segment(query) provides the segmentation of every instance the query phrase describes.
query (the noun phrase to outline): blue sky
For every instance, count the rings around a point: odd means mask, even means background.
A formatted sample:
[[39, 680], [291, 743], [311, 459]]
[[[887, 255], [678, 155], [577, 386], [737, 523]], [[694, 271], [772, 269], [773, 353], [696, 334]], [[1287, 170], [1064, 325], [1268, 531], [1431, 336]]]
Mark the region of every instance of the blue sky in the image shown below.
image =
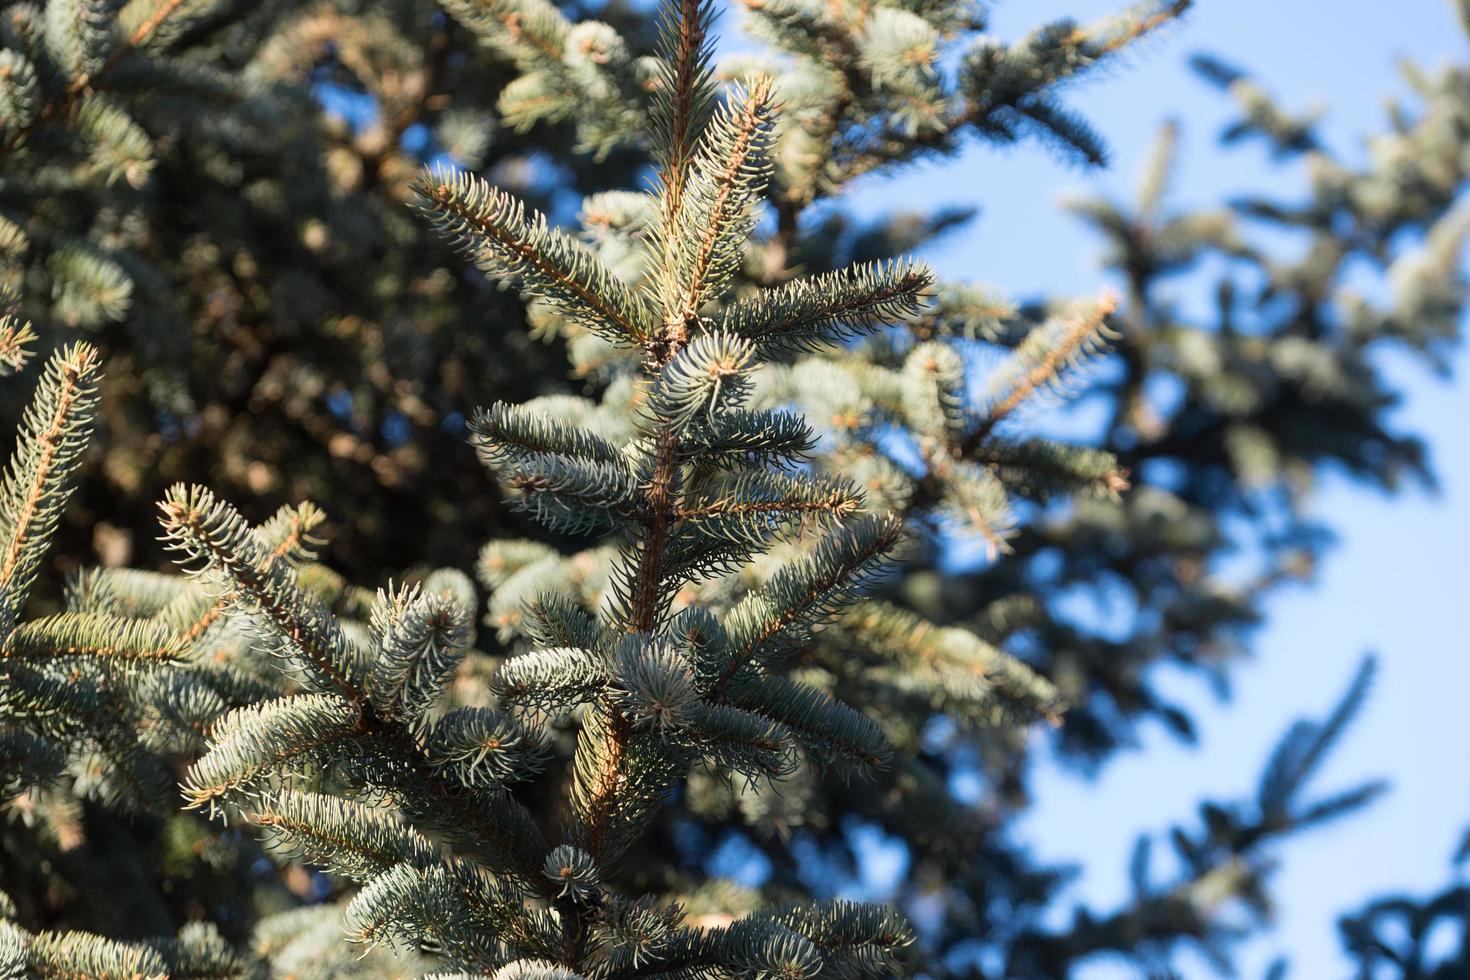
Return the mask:
[[[1245, 948], [1242, 976], [1257, 977], [1278, 952], [1292, 958], [1292, 978], [1331, 978], [1348, 973], [1335, 928], [1336, 915], [1386, 891], [1435, 889], [1448, 879], [1450, 855], [1470, 817], [1470, 723], [1464, 700], [1470, 678], [1461, 603], [1470, 601], [1464, 554], [1470, 547], [1470, 385], [1440, 380], [1406, 359], [1386, 365], [1409, 398], [1395, 421], [1428, 437], [1442, 486], [1438, 496], [1412, 491], [1393, 500], [1329, 478], [1316, 509], [1341, 535], [1314, 589], [1286, 592], [1274, 600], [1253, 661], [1239, 665], [1233, 702], [1221, 705], [1191, 677], [1165, 676], [1168, 691], [1198, 712], [1201, 745], [1183, 746], [1159, 729], [1147, 730], [1140, 750], [1117, 758], [1092, 782], [1048, 768], [1035, 786], [1039, 803], [1019, 829], [1046, 859], [1082, 861], [1086, 870], [1072, 895], [1106, 906], [1125, 897], [1127, 854], [1137, 833], [1188, 818], [1200, 797], [1247, 795], [1272, 744], [1293, 717], [1327, 710], [1366, 650], [1379, 652], [1382, 670], [1364, 715], [1321, 775], [1320, 789], [1342, 787], [1368, 776], [1388, 775], [1394, 791], [1368, 813], [1292, 842], [1282, 849], [1275, 885], [1280, 906], [1274, 931]], [[1114, 162], [1107, 173], [1083, 173], [1060, 163], [1043, 148], [981, 149], [861, 189], [859, 207], [872, 213], [967, 202], [982, 207], [980, 221], [926, 254], [946, 277], [997, 284], [1013, 295], [1096, 291], [1104, 282], [1096, 240], [1057, 207], [1062, 196], [1100, 190], [1127, 197], [1159, 122], [1172, 116], [1184, 125], [1176, 200], [1215, 202], [1247, 188], [1292, 193], [1299, 176], [1274, 169], [1255, 148], [1220, 153], [1214, 139], [1230, 115], [1230, 102], [1186, 70], [1187, 54], [1206, 49], [1250, 70], [1291, 108], [1325, 108], [1324, 133], [1349, 159], [1362, 156], [1362, 135], [1382, 128], [1384, 97], [1405, 91], [1394, 65], [1403, 56], [1427, 66], [1470, 57], [1447, 0], [1199, 0], [1189, 19], [1114, 71], [1075, 90], [1072, 101], [1114, 145]], [[1012, 0], [994, 7], [993, 31], [1008, 38], [1063, 13], [1086, 20], [1116, 10], [1118, 0]], [[1083, 972], [1088, 979], [1132, 974], [1101, 963]], [[1211, 976], [1202, 961], [1185, 960], [1185, 976]], [[1470, 356], [1457, 355], [1457, 378], [1470, 374]]]

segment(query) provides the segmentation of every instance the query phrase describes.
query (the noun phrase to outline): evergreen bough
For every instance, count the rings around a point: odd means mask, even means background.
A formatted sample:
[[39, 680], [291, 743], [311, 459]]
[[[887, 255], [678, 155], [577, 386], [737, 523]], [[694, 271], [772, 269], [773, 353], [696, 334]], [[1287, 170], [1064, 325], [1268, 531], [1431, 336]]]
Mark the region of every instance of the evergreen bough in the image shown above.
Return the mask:
[[[1243, 219], [1306, 229], [1317, 248], [1285, 267], [1240, 235], [1236, 217], [1169, 210], [1173, 131], [1166, 129], [1135, 206], [1079, 201], [1075, 209], [1107, 236], [1124, 294], [1019, 308], [986, 289], [943, 283], [903, 252], [945, 229], [948, 217], [854, 233], [809, 211], [857, 177], [957, 149], [968, 136], [1005, 144], [1035, 134], [1082, 161], [1101, 161], [1106, 147], [1059, 99], [1065, 83], [1179, 16], [1185, 4], [1148, 4], [1090, 28], [1062, 21], [1008, 47], [983, 36], [969, 8], [749, 3], [749, 21], [780, 56], [712, 61], [708, 9], [688, 2], [665, 10], [656, 42], [540, 3], [455, 2], [443, 8], [477, 43], [519, 73], [499, 94], [501, 120], [521, 130], [565, 125], [594, 160], [646, 152], [658, 175], [652, 191], [589, 196], [574, 233], [473, 173], [431, 167], [414, 184], [418, 210], [468, 264], [523, 297], [538, 335], [562, 340], [587, 391], [486, 406], [469, 418], [470, 442], [518, 509], [547, 533], [486, 544], [479, 563], [494, 639], [476, 635], [479, 597], [462, 573], [419, 568], [373, 592], [316, 564], [323, 512], [301, 503], [254, 527], [209, 489], [179, 485], [162, 500], [164, 538], [190, 576], [110, 568], [73, 574], [61, 610], [28, 617], [24, 608], [61, 515], [96, 406], [97, 350], [65, 347], [48, 364], [0, 490], [3, 569], [0, 746], [8, 811], [54, 854], [82, 853], [81, 840], [135, 840], [110, 814], [157, 825], [193, 896], [217, 886], [232, 939], [200, 921], [179, 929], [141, 904], [118, 937], [20, 926], [39, 919], [32, 895], [0, 896], [0, 974], [78, 976], [438, 975], [511, 977], [964, 975], [981, 941], [1009, 976], [1061, 976], [1089, 957], [1117, 951], [1158, 972], [1187, 944], [1228, 969], [1235, 903], [1264, 918], [1270, 842], [1362, 807], [1379, 783], [1304, 801], [1304, 787], [1365, 694], [1366, 670], [1331, 717], [1290, 730], [1249, 803], [1205, 803], [1198, 827], [1172, 831], [1177, 870], [1160, 882], [1144, 837], [1132, 861], [1134, 893], [1117, 911], [1042, 921], [1061, 876], [1024, 860], [997, 829], [1014, 808], [1028, 725], [1050, 721], [1063, 751], [1100, 757], [1150, 713], [1188, 733], [1188, 719], [1154, 694], [1142, 668], [1167, 655], [1215, 671], [1274, 583], [1299, 575], [1321, 546], [1297, 507], [1311, 472], [1333, 461], [1384, 484], [1423, 468], [1418, 445], [1380, 423], [1390, 396], [1367, 354], [1382, 340], [1430, 351], [1453, 334], [1459, 309], [1464, 70], [1415, 80], [1425, 111], [1399, 113], [1371, 168], [1332, 164], [1312, 130], [1223, 61], [1200, 58], [1199, 70], [1243, 103], [1229, 140], [1262, 139], [1280, 158], [1315, 161], [1310, 203], [1242, 202]], [[0, 64], [0, 161], [27, 179], [0, 184], [0, 202], [40, 192], [39, 221], [0, 220], [7, 271], [60, 322], [91, 331], [125, 321], [146, 338], [165, 274], [142, 259], [162, 214], [136, 195], [202, 133], [210, 192], [228, 200], [235, 167], [284, 103], [211, 66], [210, 54], [243, 49], [223, 4], [54, 0], [11, 7]], [[908, 907], [928, 911], [916, 929], [897, 907], [815, 899], [789, 866], [799, 848], [842, 849], [839, 817], [869, 820], [909, 845]], [[1036, 436], [1025, 423], [1111, 348], [1124, 371], [1103, 383], [1117, 410], [1101, 440], [1082, 446]], [[1222, 285], [1218, 323], [1194, 325], [1159, 297], [1160, 281], [1214, 254], [1269, 273], [1248, 300]], [[1067, 586], [1116, 576], [1130, 584], [1139, 615], [1126, 641], [1094, 635], [1061, 609]], [[1232, 544], [1225, 516], [1284, 517], [1259, 581], [1229, 590], [1210, 567]], [[711, 879], [697, 849], [729, 827], [783, 866], [764, 888]], [[1366, 963], [1388, 944], [1372, 932], [1394, 914], [1409, 919], [1411, 949], [1461, 900], [1453, 890], [1423, 907], [1387, 902], [1344, 926]], [[254, 65], [308, 62], [322, 25], [265, 5]], [[433, 96], [396, 114], [366, 174], [406, 197], [401, 139]], [[341, 58], [370, 65], [378, 30], [415, 19], [397, 4], [388, 18], [342, 12]], [[943, 782], [973, 751], [996, 786], [993, 811], [964, 804]], [[1354, 256], [1389, 269], [1389, 306], [1350, 295], [1336, 278]], [[954, 540], [978, 541], [990, 559], [952, 582], [936, 582], [937, 556]], [[18, 370], [36, 333], [12, 315], [0, 323], [0, 366]], [[166, 98], [178, 89], [237, 107], [213, 127]], [[1160, 419], [1146, 389], [1161, 376], [1184, 380], [1183, 408]], [[339, 211], [301, 236], [314, 246], [351, 225]], [[988, 378], [973, 376], [977, 344], [998, 349]], [[299, 220], [264, 190], [248, 206]], [[128, 208], [117, 235], [90, 214]], [[1405, 229], [1424, 232], [1422, 248], [1398, 250]], [[1181, 463], [1179, 479], [1156, 476], [1154, 461]]]

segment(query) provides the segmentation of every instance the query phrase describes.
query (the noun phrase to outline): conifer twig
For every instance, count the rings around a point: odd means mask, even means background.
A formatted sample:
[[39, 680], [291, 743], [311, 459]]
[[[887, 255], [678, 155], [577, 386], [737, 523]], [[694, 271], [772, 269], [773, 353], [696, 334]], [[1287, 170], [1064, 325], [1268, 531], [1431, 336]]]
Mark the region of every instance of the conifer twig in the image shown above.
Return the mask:
[[[181, 643], [186, 646], [198, 639], [223, 615], [237, 598], [237, 594], [232, 591], [220, 597], [185, 629], [180, 637]], [[305, 521], [300, 513], [293, 513], [288, 532], [269, 554], [268, 561], [263, 567], [268, 569], [299, 546], [316, 523]]]
[[961, 454], [972, 452], [984, 443], [997, 426], [1003, 421], [1032, 394], [1055, 379], [1074, 356], [1078, 354], [1095, 335], [1118, 305], [1115, 293], [1107, 292], [1083, 314], [1078, 316], [1056, 340], [1042, 359], [1023, 375], [1015, 380], [999, 398], [979, 426], [962, 441], [960, 448]]
[[19, 510], [9, 517], [10, 539], [0, 566], [0, 584], [9, 584], [28, 544], [33, 522], [52, 478], [53, 461], [63, 448], [72, 414], [78, 399], [84, 395], [88, 384], [94, 381], [100, 361], [98, 351], [89, 345], [78, 345], [55, 362], [57, 387], [50, 416], [46, 419], [44, 428], [28, 436], [23, 430], [22, 439], [33, 437], [41, 448], [28, 484], [19, 502]]
[[80, 96], [93, 88], [97, 82], [113, 70], [120, 61], [148, 39], [186, 0], [165, 0], [154, 12], [134, 29], [124, 41], [111, 51], [100, 67], [95, 72], [79, 75], [64, 88], [60, 98], [49, 99], [43, 104], [33, 120], [25, 126], [18, 128], [0, 143], [0, 158], [21, 145], [29, 134], [56, 118], [67, 114]]

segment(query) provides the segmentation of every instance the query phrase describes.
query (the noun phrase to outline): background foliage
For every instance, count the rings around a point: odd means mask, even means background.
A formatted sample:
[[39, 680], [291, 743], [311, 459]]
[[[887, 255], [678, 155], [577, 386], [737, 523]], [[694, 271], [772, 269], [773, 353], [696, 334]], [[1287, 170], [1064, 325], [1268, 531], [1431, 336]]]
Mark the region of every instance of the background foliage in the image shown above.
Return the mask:
[[[936, 972], [1055, 976], [1104, 951], [1162, 970], [1179, 944], [1197, 945], [1224, 963], [1244, 909], [1262, 914], [1271, 842], [1365, 801], [1373, 787], [1303, 799], [1305, 780], [1341, 725], [1294, 728], [1250, 803], [1210, 805], [1174, 838], [1179, 867], [1161, 882], [1140, 847], [1134, 900], [1121, 909], [1081, 910], [1060, 928], [1049, 904], [1062, 878], [1007, 841], [1005, 826], [1026, 803], [1030, 755], [1041, 744], [988, 697], [930, 673], [905, 690], [883, 674], [889, 657], [930, 656], [914, 637], [1007, 651], [1031, 697], [1068, 706], [1052, 747], [1083, 765], [1100, 766], [1147, 716], [1190, 734], [1190, 720], [1152, 686], [1149, 665], [1167, 659], [1224, 679], [1275, 587], [1309, 574], [1325, 540], [1304, 504], [1320, 469], [1332, 465], [1385, 488], [1424, 473], [1421, 446], [1383, 423], [1395, 396], [1374, 368], [1373, 348], [1400, 344], [1437, 359], [1457, 331], [1466, 78], [1459, 70], [1420, 81], [1419, 102], [1396, 113], [1367, 170], [1334, 163], [1299, 119], [1222, 61], [1200, 64], [1242, 107], [1230, 140], [1258, 140], [1313, 177], [1309, 201], [1242, 200], [1231, 210], [1175, 213], [1167, 197], [1171, 135], [1165, 131], [1136, 201], [1075, 206], [1105, 237], [1122, 296], [1078, 307], [1057, 297], [1014, 304], [996, 291], [945, 283], [924, 314], [884, 307], [876, 340], [809, 356], [805, 339], [774, 352], [787, 366], [753, 377], [755, 406], [796, 404], [824, 436], [818, 467], [850, 475], [918, 532], [898, 576], [806, 648], [801, 677], [876, 713], [905, 760], [871, 785], [802, 774], [777, 794], [693, 780], [626, 867], [660, 870], [622, 881], [631, 892], [678, 892], [677, 875], [699, 881], [711, 843], [737, 840], [770, 867], [760, 898], [824, 894], [871, 827], [905, 841], [913, 858], [899, 897], [920, 931], [912, 962]], [[206, 482], [266, 517], [266, 502], [312, 498], [332, 518], [332, 563], [370, 587], [435, 566], [469, 568], [477, 539], [530, 527], [498, 504], [465, 439], [465, 416], [474, 405], [584, 392], [612, 404], [633, 363], [557, 305], [532, 304], [528, 343], [515, 295], [495, 292], [405, 208], [418, 162], [457, 163], [571, 220], [582, 192], [635, 188], [646, 178], [649, 17], [640, 11], [596, 10], [607, 29], [542, 7], [452, 4], [444, 8], [268, 5], [247, 14], [196, 4], [10, 6], [3, 200], [12, 283], [45, 348], [84, 330], [107, 355], [101, 443], [55, 553], [62, 565], [157, 565], [151, 507], [176, 478]], [[767, 215], [746, 255], [731, 255], [743, 291], [862, 262], [889, 262], [964, 219], [958, 212], [861, 223], [832, 203], [850, 180], [975, 141], [1044, 140], [1086, 165], [1105, 157], [1104, 143], [1065, 108], [1064, 83], [1175, 17], [1181, 8], [1147, 6], [1101, 26], [1054, 25], [1024, 40], [975, 40], [977, 10], [952, 6], [827, 8], [765, 3], [748, 9], [750, 25], [781, 57], [740, 54], [720, 71], [771, 70], [784, 108]], [[260, 862], [249, 837], [186, 817], [119, 819], [97, 803], [24, 793], [11, 807], [5, 883], [27, 927], [85, 928], [132, 940], [207, 918], [241, 942], [262, 913], [337, 893], [327, 878]], [[572, 568], [512, 584], [503, 546], [481, 565], [491, 617], [474, 644], [492, 659], [462, 679], [467, 703], [495, 657], [518, 650], [520, 602], [566, 580], [589, 602], [601, 557], [553, 537]], [[1010, 416], [1100, 338], [1113, 350], [1077, 388], [1107, 406], [1103, 427], [1082, 437], [1104, 455], [1032, 441], [1047, 415]], [[581, 203], [582, 240], [623, 278], [639, 275], [629, 236], [649, 221], [630, 194]], [[1195, 269], [1215, 279], [1216, 308], [1203, 318], [1171, 306], [1159, 286]], [[366, 613], [369, 597], [307, 570], [302, 578], [350, 619]], [[107, 893], [100, 873], [152, 898], [113, 920], [89, 898]], [[1075, 596], [1108, 594], [1126, 610], [1114, 624], [1076, 613]], [[541, 403], [605, 434], [623, 424], [566, 400]], [[1391, 285], [1390, 301], [1365, 300], [1352, 285], [1365, 268]], [[319, 956], [329, 937], [320, 928], [290, 954], [258, 945], [274, 959]], [[708, 902], [715, 922], [756, 899], [734, 890]], [[969, 799], [945, 790], [952, 775], [980, 771], [983, 791]], [[228, 704], [254, 701], [261, 690], [212, 685]], [[71, 608], [90, 611], [98, 593], [74, 586]], [[1374, 909], [1354, 937], [1398, 909]]]

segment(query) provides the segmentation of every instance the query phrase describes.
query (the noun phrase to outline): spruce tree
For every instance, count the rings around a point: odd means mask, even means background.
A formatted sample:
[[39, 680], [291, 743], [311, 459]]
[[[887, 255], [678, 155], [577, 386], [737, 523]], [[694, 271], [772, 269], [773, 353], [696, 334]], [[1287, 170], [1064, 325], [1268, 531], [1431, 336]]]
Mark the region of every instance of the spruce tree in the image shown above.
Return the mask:
[[[160, 384], [190, 376], [155, 359], [134, 305], [107, 312], [98, 256], [145, 285], [134, 250], [174, 223], [176, 203], [130, 197], [167, 159], [249, 227], [300, 226], [310, 268], [348, 268], [368, 252], [316, 253], [371, 208], [350, 242], [390, 241], [391, 268], [366, 299], [340, 278], [317, 299], [342, 304], [270, 337], [263, 387], [283, 397], [352, 356], [399, 368], [367, 323], [437, 336], [409, 390], [427, 392], [469, 323], [517, 309], [478, 283], [512, 287], [544, 349], [500, 325], [490, 352], [531, 371], [467, 421], [469, 441], [506, 494], [496, 516], [477, 568], [488, 602], [462, 572], [432, 567], [463, 554], [491, 488], [440, 477], [436, 445], [456, 441], [453, 389], [405, 449], [421, 458], [404, 514], [316, 478], [329, 509], [292, 503], [255, 527], [213, 490], [179, 484], [162, 500], [163, 541], [190, 575], [112, 568], [74, 573], [59, 611], [23, 609], [58, 523], [94, 408], [98, 353], [83, 345], [56, 354], [22, 423], [0, 505], [7, 550], [0, 720], [7, 804], [0, 962], [15, 975], [230, 976], [1059, 976], [1104, 953], [1161, 973], [1185, 944], [1227, 965], [1241, 906], [1263, 918], [1273, 843], [1368, 803], [1379, 783], [1313, 795], [1307, 783], [1367, 693], [1367, 668], [1333, 712], [1287, 732], [1251, 800], [1213, 802], [1171, 833], [1180, 871], [1160, 881], [1145, 838], [1133, 859], [1134, 896], [1120, 908], [1048, 916], [1062, 878], [1008, 839], [1040, 727], [1066, 756], [1097, 764], [1153, 715], [1188, 733], [1190, 720], [1155, 694], [1148, 667], [1167, 657], [1222, 677], [1273, 587], [1308, 572], [1323, 544], [1303, 505], [1312, 476], [1333, 463], [1384, 486], [1424, 469], [1421, 446], [1383, 421], [1395, 395], [1375, 373], [1370, 348], [1393, 343], [1433, 354], [1457, 332], [1466, 73], [1414, 78], [1423, 108], [1398, 110], [1369, 167], [1334, 164], [1311, 129], [1223, 61], [1199, 67], [1243, 102], [1244, 121], [1229, 133], [1314, 168], [1310, 202], [1245, 201], [1234, 213], [1178, 214], [1169, 207], [1167, 131], [1135, 207], [1093, 201], [1076, 208], [1107, 236], [1122, 293], [1020, 304], [976, 286], [941, 283], [907, 255], [959, 219], [947, 213], [859, 228], [831, 205], [852, 182], [980, 141], [1041, 138], [1085, 164], [1105, 158], [1105, 144], [1061, 101], [1065, 84], [1181, 14], [1183, 4], [1147, 4], [1099, 25], [1054, 24], [1011, 46], [982, 35], [978, 12], [957, 3], [850, 7], [765, 1], [746, 10], [770, 53], [714, 61], [707, 7], [672, 4], [653, 32], [622, 11], [578, 23], [549, 4], [454, 1], [445, 20], [407, 3], [382, 16], [346, 3], [305, 17], [275, 4], [249, 15], [198, 5], [15, 5], [6, 47], [6, 203], [25, 212], [15, 277], [48, 328], [93, 310], [137, 335], [100, 335], [123, 363], [157, 365]], [[334, 196], [330, 215], [294, 175], [363, 156], [333, 154], [318, 114], [281, 160], [249, 143], [271, 129], [197, 112], [201, 79], [237, 98], [241, 74], [420, 64], [428, 35], [456, 94], [534, 138], [573, 138], [576, 160], [651, 161], [653, 189], [628, 192], [622, 163], [583, 204], [576, 233], [474, 173], [430, 168], [413, 180], [420, 221], [380, 206], [408, 188], [407, 126], [380, 138], [383, 194]], [[831, 893], [866, 829], [903, 842], [910, 862], [892, 906], [844, 902]], [[417, 552], [350, 545], [347, 578], [317, 562], [327, 515], [413, 539], [448, 505], [447, 530]], [[1038, 435], [1040, 410], [1085, 387], [1116, 409], [1098, 440], [1075, 445]], [[103, 82], [140, 72], [139, 118], [186, 75], [191, 94], [138, 125], [165, 153], [151, 165], [120, 116], [96, 130], [87, 104], [135, 108]], [[1218, 316], [1199, 323], [1169, 305], [1160, 284], [1224, 255]], [[1124, 636], [1099, 633], [1067, 612], [1067, 593], [1123, 585], [1135, 614]], [[241, 271], [224, 295], [256, 295], [243, 345], [299, 281], [279, 267]], [[733, 841], [762, 856], [772, 873], [749, 888], [712, 874], [710, 848]], [[1253, 241], [1258, 222], [1303, 229], [1314, 247], [1291, 262]], [[1387, 270], [1393, 302], [1372, 304], [1342, 285], [1345, 266]], [[316, 453], [264, 427], [258, 432], [290, 484]], [[309, 394], [299, 420], [317, 443], [337, 440], [331, 413]], [[1248, 543], [1260, 569], [1243, 588], [1220, 573], [1225, 555]], [[14, 319], [0, 332], [0, 362], [16, 366], [34, 333]], [[264, 85], [267, 108], [301, 107], [304, 88]], [[109, 439], [137, 432], [137, 404], [108, 416]], [[988, 555], [957, 575], [945, 559], [959, 542]], [[950, 776], [980, 773], [979, 801], [952, 792]], [[513, 80], [476, 93], [487, 57]], [[233, 235], [217, 217], [196, 241], [211, 248]], [[425, 247], [416, 226], [441, 236], [462, 258]], [[1184, 391], [1172, 405], [1152, 397], [1164, 378]], [[180, 284], [191, 323], [205, 294]], [[546, 365], [565, 350], [576, 385]], [[259, 184], [238, 181], [243, 160], [263, 169]], [[386, 109], [392, 70], [371, 96]], [[420, 89], [408, 104], [442, 112]]]

